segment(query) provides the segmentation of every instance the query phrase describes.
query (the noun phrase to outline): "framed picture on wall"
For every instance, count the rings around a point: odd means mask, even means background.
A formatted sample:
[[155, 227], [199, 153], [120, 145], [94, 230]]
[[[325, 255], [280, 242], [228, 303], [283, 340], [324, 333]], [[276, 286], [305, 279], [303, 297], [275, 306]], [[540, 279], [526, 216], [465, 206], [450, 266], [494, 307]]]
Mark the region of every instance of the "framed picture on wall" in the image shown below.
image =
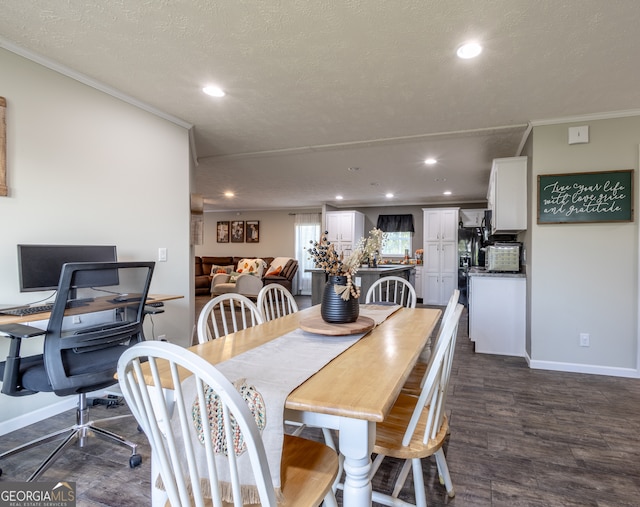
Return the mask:
[[229, 242], [229, 221], [217, 221], [217, 243], [225, 243]]
[[237, 243], [244, 242], [244, 231], [245, 221], [231, 221], [231, 243]]
[[259, 242], [259, 221], [246, 221], [246, 243], [255, 243]]

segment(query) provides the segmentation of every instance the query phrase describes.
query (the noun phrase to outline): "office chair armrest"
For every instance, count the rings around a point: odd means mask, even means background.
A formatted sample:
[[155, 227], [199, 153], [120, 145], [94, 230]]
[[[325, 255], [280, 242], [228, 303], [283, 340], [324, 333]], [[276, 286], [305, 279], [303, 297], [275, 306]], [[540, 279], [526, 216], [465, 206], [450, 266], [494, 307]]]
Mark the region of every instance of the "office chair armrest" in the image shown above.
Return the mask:
[[0, 333], [8, 335], [8, 337], [21, 339], [24, 338], [28, 338], [44, 334], [47, 332], [36, 327], [15, 323], [10, 323], [8, 324], [0, 324]]
[[29, 338], [45, 334], [46, 331], [30, 326], [14, 323], [8, 324], [0, 324], [0, 334], [8, 335], [6, 337], [11, 339], [9, 354], [7, 360], [10, 358], [16, 358], [20, 356], [20, 350], [21, 340], [24, 338]]
[[[22, 389], [18, 384], [18, 375], [22, 358], [20, 356], [21, 339], [42, 335], [46, 333], [46, 331], [30, 326], [12, 323], [0, 325], [0, 333], [11, 339], [9, 353], [5, 361], [1, 363], [2, 377], [2, 385], [1, 392], [12, 396], [32, 394], [31, 391]], [[32, 358], [24, 358], [28, 361]]]

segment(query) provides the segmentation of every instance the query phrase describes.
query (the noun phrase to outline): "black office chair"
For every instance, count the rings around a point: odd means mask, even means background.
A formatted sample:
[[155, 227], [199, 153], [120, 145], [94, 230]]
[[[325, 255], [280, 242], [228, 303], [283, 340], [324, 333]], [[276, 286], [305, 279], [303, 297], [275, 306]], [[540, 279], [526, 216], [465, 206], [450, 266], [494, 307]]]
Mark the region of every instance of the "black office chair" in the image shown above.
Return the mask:
[[[77, 423], [73, 426], [40, 438], [0, 454], [0, 460], [59, 438], [66, 437], [27, 480], [35, 481], [44, 473], [63, 451], [77, 440], [83, 448], [86, 438], [92, 434], [131, 448], [129, 463], [132, 468], [142, 463], [137, 451], [137, 445], [114, 433], [97, 427], [89, 420], [86, 393], [106, 388], [117, 383], [115, 376], [118, 360], [123, 351], [144, 339], [143, 324], [145, 305], [155, 262], [111, 262], [106, 263], [71, 263], [63, 265], [56, 298], [46, 331], [19, 324], [0, 325], [0, 332], [8, 335], [11, 340], [9, 355], [0, 365], [0, 375], [3, 381], [1, 392], [10, 396], [22, 396], [42, 392], [53, 392], [59, 396], [78, 395]], [[43, 355], [20, 357], [21, 341], [44, 334]]]

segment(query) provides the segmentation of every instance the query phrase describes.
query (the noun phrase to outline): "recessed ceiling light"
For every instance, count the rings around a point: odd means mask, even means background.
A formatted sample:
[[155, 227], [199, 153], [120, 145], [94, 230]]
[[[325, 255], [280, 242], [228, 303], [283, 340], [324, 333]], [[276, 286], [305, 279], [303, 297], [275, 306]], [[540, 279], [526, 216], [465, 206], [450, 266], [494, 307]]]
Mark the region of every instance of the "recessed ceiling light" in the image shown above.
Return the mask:
[[338, 200], [342, 200], [343, 198], [343, 196], [341, 195], [336, 195], [335, 199]]
[[387, 198], [393, 198], [394, 196], [394, 194], [392, 193], [388, 193], [384, 196]]
[[202, 91], [206, 94], [215, 97], [223, 97], [225, 96], [225, 92], [221, 89], [219, 87], [213, 86], [207, 86], [202, 89]]
[[356, 172], [360, 170], [360, 169], [361, 168], [353, 166], [355, 167], [348, 167], [348, 171], [352, 172]]
[[428, 165], [432, 165], [437, 163], [437, 160], [434, 158], [428, 158], [423, 162]]
[[229, 197], [234, 197], [235, 194], [232, 192], [228, 191], [224, 193], [225, 197], [231, 198]]
[[469, 42], [462, 45], [457, 49], [457, 57], [464, 59], [469, 59], [477, 57], [482, 51], [482, 47], [477, 43], [473, 42]]
[[450, 195], [453, 193], [450, 191], [447, 191], [443, 192], [443, 195]]

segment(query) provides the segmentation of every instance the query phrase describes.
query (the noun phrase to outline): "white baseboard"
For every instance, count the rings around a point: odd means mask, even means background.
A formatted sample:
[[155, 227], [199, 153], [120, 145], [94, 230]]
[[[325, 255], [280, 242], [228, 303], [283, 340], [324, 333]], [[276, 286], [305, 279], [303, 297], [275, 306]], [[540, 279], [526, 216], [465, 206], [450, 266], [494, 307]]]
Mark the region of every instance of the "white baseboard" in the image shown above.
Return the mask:
[[[9, 419], [0, 423], [0, 436], [25, 427], [66, 411], [77, 407], [77, 397], [71, 396], [58, 402], [30, 412], [23, 414], [12, 419]], [[75, 416], [69, 422], [69, 426], [75, 424]]]
[[640, 372], [636, 369], [629, 368], [609, 367], [594, 365], [571, 363], [564, 363], [549, 361], [532, 360], [528, 355], [525, 356], [530, 368], [535, 369], [576, 373], [580, 373], [620, 377], [631, 378], [640, 378]]
[[[27, 426], [41, 421], [69, 410], [75, 409], [78, 404], [78, 396], [69, 396], [64, 398], [60, 401], [29, 412], [8, 420], [0, 422], [0, 436], [4, 435], [13, 431], [21, 429]], [[113, 395], [122, 396], [119, 385], [115, 384], [114, 386], [87, 394], [87, 398], [92, 398]], [[75, 415], [69, 421], [68, 426], [75, 424]]]

